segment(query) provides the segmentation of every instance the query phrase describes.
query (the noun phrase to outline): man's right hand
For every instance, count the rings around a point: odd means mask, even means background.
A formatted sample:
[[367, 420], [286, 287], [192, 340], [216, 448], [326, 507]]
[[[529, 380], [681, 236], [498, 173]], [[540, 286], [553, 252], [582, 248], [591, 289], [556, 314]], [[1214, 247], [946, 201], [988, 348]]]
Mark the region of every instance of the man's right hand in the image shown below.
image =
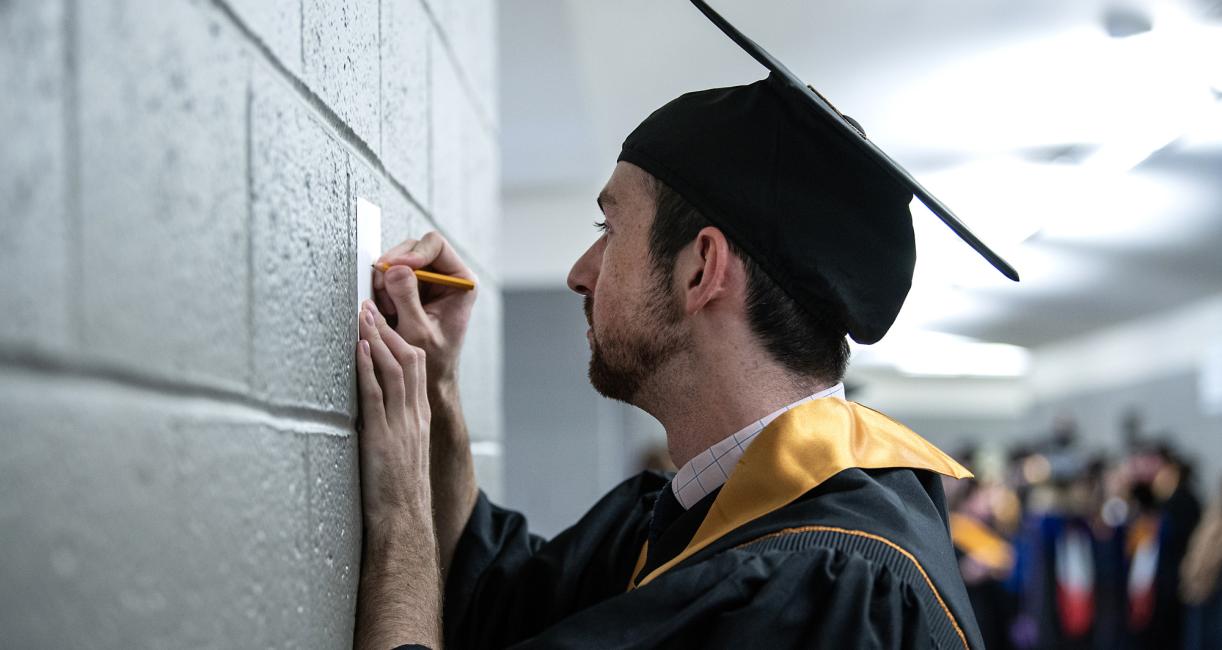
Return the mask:
[[474, 281], [474, 275], [443, 236], [433, 230], [419, 240], [408, 239], [387, 251], [378, 261], [392, 266], [385, 272], [374, 270], [374, 293], [379, 307], [400, 335], [410, 344], [425, 350], [430, 399], [450, 391], [456, 384], [459, 355], [478, 289], [471, 291], [418, 282], [412, 270], [425, 269]]

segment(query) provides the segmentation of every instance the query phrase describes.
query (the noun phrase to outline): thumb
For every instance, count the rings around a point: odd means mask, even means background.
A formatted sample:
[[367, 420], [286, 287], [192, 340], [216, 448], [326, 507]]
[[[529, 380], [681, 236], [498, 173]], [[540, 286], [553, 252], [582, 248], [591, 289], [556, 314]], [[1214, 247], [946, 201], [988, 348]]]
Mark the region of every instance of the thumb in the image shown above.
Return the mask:
[[385, 272], [385, 289], [398, 315], [398, 331], [410, 342], [419, 342], [426, 329], [428, 317], [421, 304], [418, 280], [409, 266], [393, 266]]

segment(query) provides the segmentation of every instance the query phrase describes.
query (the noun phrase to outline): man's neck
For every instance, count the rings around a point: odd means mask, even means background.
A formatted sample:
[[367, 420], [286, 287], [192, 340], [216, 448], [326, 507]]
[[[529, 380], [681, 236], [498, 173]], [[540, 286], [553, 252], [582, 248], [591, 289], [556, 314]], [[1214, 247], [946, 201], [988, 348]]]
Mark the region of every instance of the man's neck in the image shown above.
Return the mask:
[[670, 454], [675, 466], [680, 467], [697, 454], [751, 423], [791, 403], [828, 387], [818, 382], [797, 380], [770, 361], [762, 362], [758, 359], [718, 359], [715, 364], [703, 364], [689, 358], [655, 377], [641, 392], [637, 405], [658, 419], [666, 431]]

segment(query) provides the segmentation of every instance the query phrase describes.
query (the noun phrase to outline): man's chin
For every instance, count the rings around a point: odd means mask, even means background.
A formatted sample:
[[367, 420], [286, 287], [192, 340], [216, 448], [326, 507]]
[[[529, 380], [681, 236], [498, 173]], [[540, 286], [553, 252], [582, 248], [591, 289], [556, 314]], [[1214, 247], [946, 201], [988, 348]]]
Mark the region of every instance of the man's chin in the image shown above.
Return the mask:
[[607, 398], [631, 404], [634, 397], [639, 387], [639, 379], [630, 374], [613, 368], [608, 365], [595, 347], [592, 352], [588, 370], [588, 378], [595, 391]]

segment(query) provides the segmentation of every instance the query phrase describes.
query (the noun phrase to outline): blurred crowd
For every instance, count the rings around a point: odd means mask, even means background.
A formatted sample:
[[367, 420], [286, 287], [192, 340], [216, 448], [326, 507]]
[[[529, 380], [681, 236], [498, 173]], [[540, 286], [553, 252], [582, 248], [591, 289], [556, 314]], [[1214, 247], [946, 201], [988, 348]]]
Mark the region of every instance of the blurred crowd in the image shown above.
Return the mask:
[[956, 456], [978, 476], [975, 480], [946, 482], [952, 537], [977, 618], [989, 648], [1036, 649], [1054, 648], [1167, 649], [1222, 648], [1222, 592], [1219, 588], [1219, 569], [1222, 564], [1222, 489], [1211, 489], [1209, 508], [1203, 508], [1191, 462], [1162, 436], [1142, 436], [1135, 417], [1125, 424], [1125, 449], [1113, 455], [1089, 455], [1079, 447], [1074, 421], [1061, 417], [1050, 434], [1037, 443], [1005, 450], [966, 449]]

